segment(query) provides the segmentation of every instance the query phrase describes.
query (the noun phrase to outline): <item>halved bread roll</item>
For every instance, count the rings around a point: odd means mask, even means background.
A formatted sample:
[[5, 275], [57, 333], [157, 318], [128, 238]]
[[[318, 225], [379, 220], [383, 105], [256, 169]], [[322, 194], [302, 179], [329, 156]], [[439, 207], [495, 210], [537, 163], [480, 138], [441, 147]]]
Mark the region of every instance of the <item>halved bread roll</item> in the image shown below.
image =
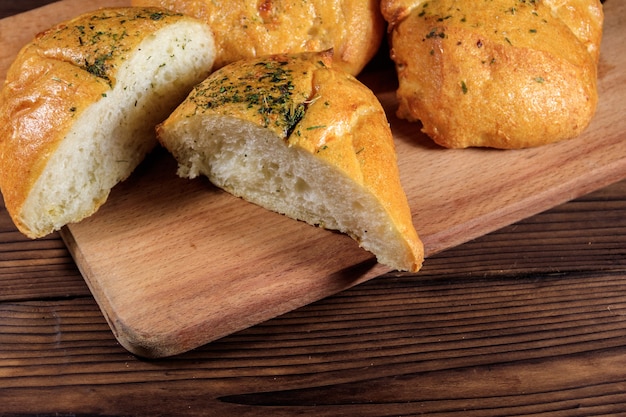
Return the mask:
[[127, 177], [150, 150], [157, 144], [154, 129], [211, 70], [215, 54], [212, 32], [205, 23], [183, 15], [155, 8], [115, 8], [96, 11], [57, 25], [40, 34], [21, 50], [8, 72], [5, 84], [0, 94], [0, 185], [7, 209], [17, 227], [30, 238], [42, 237], [70, 223], [79, 221], [95, 212], [106, 199], [112, 187]]
[[602, 34], [603, 12], [600, 0], [540, 0], [534, 1], [500, 0], [474, 2], [450, 0], [417, 1], [413, 0], [382, 0], [382, 13], [388, 22], [392, 57], [396, 64], [399, 79], [398, 98], [398, 116], [413, 121], [421, 121], [425, 132], [438, 144], [451, 148], [478, 146], [501, 148], [521, 148], [546, 144], [578, 136], [586, 127], [594, 115], [597, 103], [597, 67]]
[[378, 0], [310, 0], [302, 1], [280, 0], [131, 0], [134, 6], [158, 6], [187, 14], [206, 21], [214, 31], [218, 51], [214, 68], [219, 68], [231, 62], [273, 54], [321, 51], [334, 48], [335, 67], [341, 68], [353, 75], [357, 75], [376, 53], [384, 36], [385, 26]]
[[215, 72], [195, 88], [188, 97], [157, 130], [159, 140], [175, 157], [179, 164], [178, 175], [189, 178], [204, 175], [217, 186], [237, 196], [271, 210], [308, 223], [343, 232], [357, 240], [362, 247], [376, 255], [379, 262], [397, 270], [418, 271], [423, 259], [423, 248], [413, 225], [410, 209], [400, 181], [393, 138], [383, 108], [370, 90], [347, 73], [331, 68], [332, 58], [330, 53], [304, 53], [292, 55], [277, 55], [233, 63]]

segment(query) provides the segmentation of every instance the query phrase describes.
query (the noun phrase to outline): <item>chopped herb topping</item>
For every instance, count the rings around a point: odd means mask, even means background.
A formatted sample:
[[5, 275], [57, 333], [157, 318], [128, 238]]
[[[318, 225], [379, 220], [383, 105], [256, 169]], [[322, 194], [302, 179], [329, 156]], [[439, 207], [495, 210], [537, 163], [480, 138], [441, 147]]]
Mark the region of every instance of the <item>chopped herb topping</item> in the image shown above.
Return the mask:
[[[52, 31], [48, 32], [42, 40], [44, 48], [46, 42], [51, 42], [51, 47], [61, 43], [76, 51], [72, 62], [77, 66], [112, 85], [114, 81], [115, 68], [135, 46], [142, 40], [146, 33], [158, 24], [156, 22], [171, 16], [181, 16], [181, 14], [165, 11], [149, 11], [139, 8], [133, 9], [129, 8], [122, 11], [114, 9], [104, 9], [83, 17], [72, 24], [60, 24]], [[129, 34], [128, 27], [135, 29]]]
[[438, 28], [434, 28], [426, 35], [426, 39], [436, 38], [438, 37], [442, 39], [444, 39], [446, 36], [443, 30], [443, 29]]
[[150, 17], [151, 20], [156, 21], [163, 19], [165, 15], [163, 12], [155, 12], [151, 14]]
[[107, 68], [106, 64], [105, 64], [107, 60], [111, 59], [111, 53], [109, 53], [96, 57], [94, 61], [91, 63], [86, 60], [85, 62], [84, 69], [97, 77], [105, 79], [106, 81], [110, 83], [110, 79], [107, 73]]
[[[472, 27], [477, 28], [485, 26], [481, 20], [480, 13], [484, 10], [479, 10], [471, 12], [467, 12], [458, 6], [458, 2], [443, 2], [439, 3], [431, 2], [430, 7], [428, 2], [424, 2], [417, 11], [417, 16], [425, 20], [429, 21], [423, 41], [431, 39], [445, 39], [448, 37], [446, 23], [453, 20], [463, 23], [470, 23]], [[534, 16], [539, 16], [537, 9], [540, 0], [512, 0], [509, 6], [505, 6], [495, 11], [496, 17], [513, 16], [528, 14]], [[504, 41], [510, 45], [517, 44], [515, 34], [522, 30], [528, 30], [529, 33], [538, 33], [538, 28], [527, 28], [513, 27], [509, 26], [496, 25], [495, 34], [499, 34]], [[491, 5], [482, 6], [478, 5], [477, 8], [485, 7], [485, 11], [490, 11]], [[493, 0], [485, 0], [485, 3], [491, 3]], [[482, 43], [478, 43], [477, 46], [482, 48]], [[548, 22], [544, 19], [542, 19], [543, 24]], [[503, 23], [510, 20], [502, 19]], [[508, 33], [504, 28], [508, 28]]]
[[321, 151], [328, 149], [328, 145], [324, 145], [322, 146], [315, 151], [319, 153]]
[[[304, 92], [297, 91], [293, 81], [293, 71], [289, 66], [288, 61], [277, 59], [271, 59], [248, 64], [242, 72], [230, 73], [227, 68], [217, 72], [211, 77], [196, 87], [190, 98], [198, 107], [206, 109], [215, 109], [228, 104], [238, 105], [242, 109], [254, 112], [263, 126], [272, 128], [286, 138], [290, 136], [304, 116], [308, 105], [318, 98], [309, 99]], [[308, 129], [321, 127], [317, 126]]]

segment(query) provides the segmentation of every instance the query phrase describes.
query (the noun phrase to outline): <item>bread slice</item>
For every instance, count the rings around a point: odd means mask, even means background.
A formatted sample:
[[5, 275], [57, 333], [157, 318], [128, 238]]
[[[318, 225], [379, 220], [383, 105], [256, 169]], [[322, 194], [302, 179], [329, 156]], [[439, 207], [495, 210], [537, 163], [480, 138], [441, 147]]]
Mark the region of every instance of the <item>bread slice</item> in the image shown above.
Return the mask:
[[358, 74], [377, 52], [385, 33], [385, 23], [380, 11], [380, 0], [308, 0], [304, 1], [282, 0], [132, 0], [131, 4], [137, 6], [157, 6], [183, 13], [206, 21], [213, 30], [217, 47], [216, 68], [238, 60], [258, 57], [271, 54], [320, 51], [334, 48], [334, 65], [354, 75]]
[[603, 21], [603, 10], [599, 0], [552, 0], [534, 1], [496, 0], [479, 2], [444, 0], [421, 1], [407, 0], [383, 0], [381, 4], [383, 14], [389, 23], [391, 55], [396, 64], [399, 79], [398, 98], [398, 116], [411, 121], [421, 121], [424, 130], [436, 143], [449, 148], [463, 148], [477, 146], [509, 149], [536, 146], [576, 137], [589, 125], [597, 107], [597, 72]]
[[331, 68], [332, 57], [331, 53], [302, 53], [293, 55], [276, 55], [233, 63], [215, 72], [195, 88], [187, 98], [157, 130], [159, 140], [175, 157], [179, 164], [178, 175], [190, 178], [205, 174], [215, 185], [237, 196], [271, 210], [308, 223], [348, 234], [359, 242], [361, 246], [375, 254], [379, 262], [397, 270], [418, 271], [423, 259], [423, 248], [413, 225], [409, 206], [400, 182], [393, 139], [384, 111], [373, 93], [353, 77], [342, 71]]
[[8, 211], [17, 227], [30, 238], [42, 237], [70, 223], [79, 221], [95, 212], [105, 201], [112, 187], [127, 177], [150, 150], [157, 144], [154, 129], [211, 70], [215, 54], [213, 34], [206, 24], [189, 17], [155, 8], [111, 8], [85, 14], [50, 28], [23, 48], [10, 68], [0, 98], [0, 185]]

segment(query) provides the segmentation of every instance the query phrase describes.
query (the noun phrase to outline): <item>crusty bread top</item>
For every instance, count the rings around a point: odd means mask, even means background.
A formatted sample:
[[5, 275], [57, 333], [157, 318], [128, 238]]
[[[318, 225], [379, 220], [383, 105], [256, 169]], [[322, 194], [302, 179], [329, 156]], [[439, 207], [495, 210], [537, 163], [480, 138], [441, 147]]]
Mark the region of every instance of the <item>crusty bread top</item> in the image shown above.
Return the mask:
[[[517, 48], [527, 48], [543, 50], [565, 58], [572, 54], [576, 55], [580, 53], [578, 46], [581, 42], [587, 51], [597, 60], [599, 56], [599, 48], [602, 35], [603, 15], [602, 3], [598, 0], [531, 0], [527, 1], [511, 0], [500, 0], [485, 2], [478, 5], [457, 0], [381, 0], [381, 10], [385, 19], [389, 24], [390, 32], [412, 12], [416, 12], [422, 20], [427, 21], [433, 30], [441, 29], [432, 35], [444, 38], [446, 26], [463, 25], [490, 39], [496, 39]], [[568, 41], [568, 35], [576, 38], [575, 42]]]
[[[205, 28], [204, 24], [181, 14], [157, 8], [110, 8], [80, 15], [73, 19], [56, 25], [37, 35], [33, 41], [24, 46], [9, 69], [0, 97], [0, 185], [6, 206], [18, 228], [31, 237], [38, 237], [52, 230], [39, 230], [32, 224], [25, 224], [21, 211], [35, 184], [67, 134], [90, 106], [111, 94], [116, 85], [119, 69], [129, 62], [139, 44], [160, 30], [179, 22], [193, 22], [194, 27]], [[174, 88], [168, 88], [172, 94], [184, 87], [182, 97], [165, 97], [157, 100], [170, 105], [169, 112], [177, 103], [172, 105], [171, 100], [182, 100], [194, 84], [185, 87], [183, 83], [198, 82], [209, 73], [211, 62], [207, 57], [194, 57], [198, 62], [207, 63], [205, 68], [190, 68], [186, 73], [196, 72], [190, 81], [186, 75], [180, 82], [166, 81]], [[61, 208], [45, 205], [39, 209], [41, 216], [56, 217]], [[137, 153], [144, 152], [156, 144], [156, 139], [150, 137], [145, 144], [137, 143]], [[70, 177], [72, 167], [59, 167], [61, 178], [65, 169]], [[129, 168], [122, 173], [112, 172], [106, 176], [126, 176]], [[94, 207], [102, 203], [103, 195], [94, 198]], [[139, 103], [154, 110], [162, 106]], [[112, 109], [114, 113], [124, 113], [127, 109]], [[98, 178], [93, 182], [106, 183], [108, 179]], [[128, 164], [135, 163], [139, 155], [134, 155]], [[132, 94], [133, 85], [128, 85], [128, 95]], [[111, 106], [120, 105], [118, 101], [112, 101]], [[105, 136], [112, 132], [95, 132]], [[84, 142], [89, 143], [93, 138], [87, 137]], [[212, 36], [208, 29], [204, 29], [208, 36]], [[141, 74], [142, 78], [154, 75]], [[93, 127], [100, 125], [92, 120]], [[148, 131], [153, 130], [153, 126], [147, 126]], [[146, 84], [143, 80], [136, 85]], [[136, 137], [140, 129], [134, 132]]]
[[335, 65], [354, 75], [358, 74], [377, 51], [384, 34], [384, 21], [381, 14], [378, 0], [260, 0], [245, 1], [209, 0], [132, 0], [132, 4], [138, 6], [156, 6], [163, 7], [190, 15], [206, 21], [213, 29], [217, 45], [216, 68], [237, 60], [281, 53], [291, 53], [335, 49]]
[[[332, 68], [332, 55], [328, 53], [303, 53], [294, 55], [276, 55], [233, 63], [215, 72], [195, 89], [168, 119], [157, 128], [159, 140], [179, 160], [179, 174], [191, 178], [204, 173], [216, 184], [239, 196], [274, 210], [311, 223], [326, 226], [342, 223], [347, 225], [343, 231], [360, 241], [363, 247], [375, 253], [380, 261], [397, 269], [415, 271], [420, 268], [423, 258], [423, 247], [414, 228], [408, 202], [401, 185], [392, 135], [383, 108], [371, 91], [349, 74]], [[277, 192], [270, 186], [260, 198], [249, 198], [272, 181], [257, 173], [272, 165], [277, 167], [278, 182], [284, 184], [294, 177], [297, 185]], [[308, 210], [309, 204], [334, 213], [332, 219]], [[295, 208], [301, 197], [298, 184], [310, 192], [301, 209]], [[262, 177], [256, 185], [247, 184], [247, 178]], [[218, 171], [225, 172], [225, 180], [218, 174], [212, 175]], [[217, 156], [227, 147], [224, 158]], [[242, 184], [233, 188], [233, 182]]]
[[382, 11], [389, 24], [391, 34], [392, 56], [397, 66], [400, 83], [398, 116], [411, 120], [421, 120], [425, 131], [439, 143], [448, 147], [487, 146], [513, 148], [539, 145], [576, 136], [586, 127], [594, 114], [597, 102], [597, 67], [603, 20], [602, 6], [599, 0], [574, 0], [570, 1], [540, 0], [533, 1], [497, 0], [473, 3], [450, 0], [419, 1], [415, 0], [383, 0]]

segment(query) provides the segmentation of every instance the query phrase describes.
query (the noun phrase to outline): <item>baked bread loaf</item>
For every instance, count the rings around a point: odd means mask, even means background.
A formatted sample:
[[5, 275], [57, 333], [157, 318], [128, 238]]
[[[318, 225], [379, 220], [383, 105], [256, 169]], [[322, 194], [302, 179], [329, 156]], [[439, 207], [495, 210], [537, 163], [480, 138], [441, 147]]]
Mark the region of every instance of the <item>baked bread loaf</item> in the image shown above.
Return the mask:
[[106, 199], [112, 187], [127, 177], [150, 150], [157, 144], [154, 129], [210, 71], [215, 53], [213, 36], [206, 24], [190, 17], [156, 8], [117, 8], [100, 10], [57, 25], [40, 34], [21, 50], [8, 72], [4, 87], [0, 93], [0, 187], [8, 211], [19, 230], [31, 238], [43, 237], [69, 223], [79, 221], [95, 212]]
[[156, 6], [163, 7], [190, 15], [206, 21], [214, 31], [217, 47], [215, 69], [237, 60], [258, 57], [271, 54], [316, 51], [334, 49], [335, 65], [354, 75], [358, 74], [369, 60], [376, 54], [385, 32], [385, 23], [380, 11], [379, 0], [253, 0], [241, 1], [213, 0], [132, 0], [132, 6]]
[[577, 136], [586, 128], [593, 116], [597, 103], [597, 68], [603, 21], [602, 5], [599, 0], [546, 0], [524, 1], [513, 0], [471, 1], [436, 0], [382, 0], [381, 8], [388, 23], [392, 58], [395, 62], [399, 80], [397, 116], [412, 121], [421, 121], [425, 132], [438, 144], [451, 148], [479, 147], [518, 148], [536, 146]]
[[212, 183], [237, 196], [268, 209], [311, 224], [343, 232], [357, 240], [363, 248], [375, 254], [379, 262], [398, 270], [418, 271], [423, 259], [423, 248], [413, 225], [409, 206], [400, 182], [393, 139], [383, 108], [370, 90], [344, 71], [333, 69], [331, 53], [301, 53], [292, 55], [278, 55], [236, 62], [216, 71], [194, 89], [187, 98], [157, 130], [158, 139], [174, 156], [179, 163], [178, 174], [183, 177], [207, 176]]

